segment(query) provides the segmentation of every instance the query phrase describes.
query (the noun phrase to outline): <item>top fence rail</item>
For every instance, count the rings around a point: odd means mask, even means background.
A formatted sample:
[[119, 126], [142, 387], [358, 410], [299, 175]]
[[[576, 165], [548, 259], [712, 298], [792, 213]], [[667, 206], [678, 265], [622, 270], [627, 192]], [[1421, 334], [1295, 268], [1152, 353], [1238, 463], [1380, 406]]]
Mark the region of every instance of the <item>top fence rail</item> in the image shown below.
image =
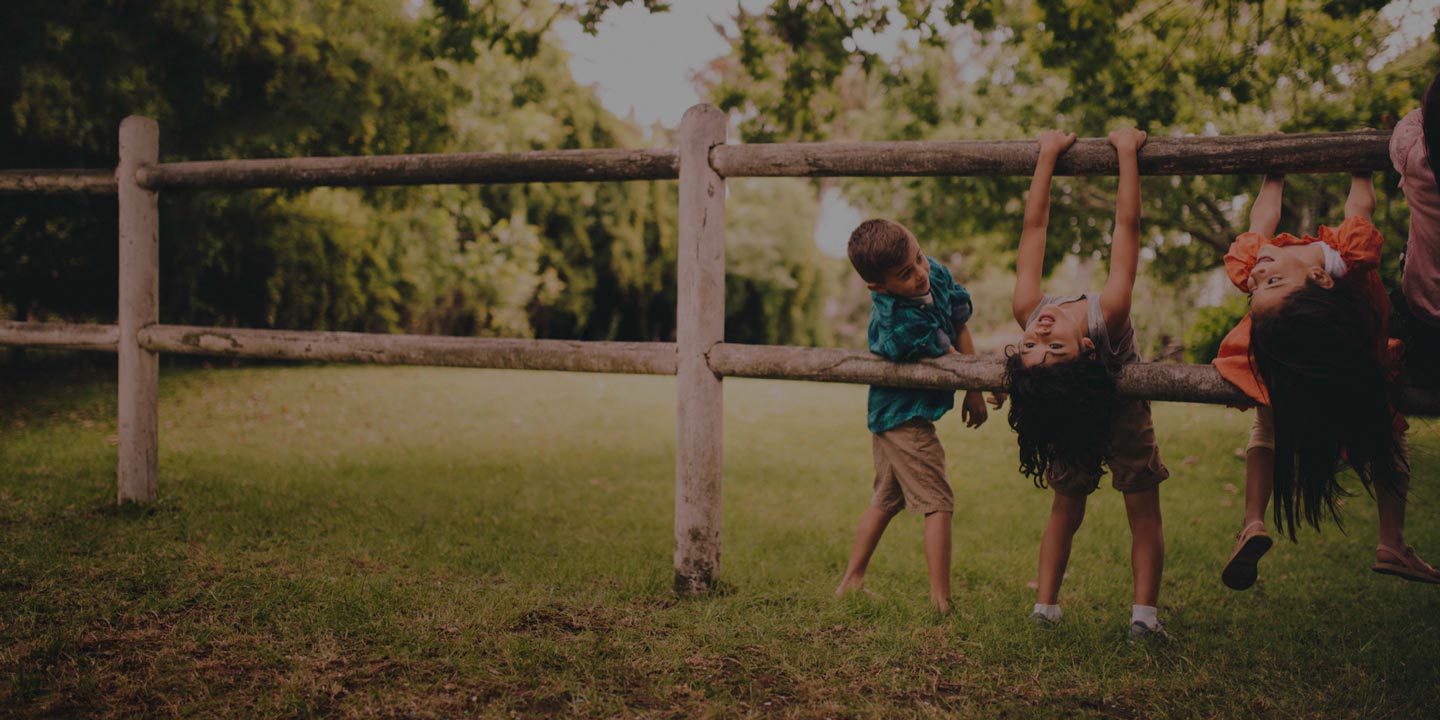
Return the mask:
[[[714, 148], [710, 162], [721, 177], [958, 176], [1028, 176], [1034, 173], [1038, 152], [1035, 140], [975, 141], [846, 142], [725, 145]], [[1139, 151], [1139, 168], [1141, 175], [1222, 175], [1226, 174], [1364, 172], [1389, 168], [1389, 133], [1376, 131], [1282, 135], [1247, 135], [1173, 138], [1151, 137]], [[1119, 174], [1115, 151], [1104, 138], [1082, 138], [1058, 158], [1055, 175], [1090, 176]]]
[[[135, 179], [146, 190], [170, 190], [528, 183], [671, 180], [679, 177], [679, 153], [671, 149], [604, 149], [495, 153], [453, 153], [379, 156], [235, 160], [164, 163], [138, 168]], [[739, 144], [715, 146], [710, 154], [710, 165], [722, 177], [1021, 176], [1032, 174], [1037, 154], [1034, 140]], [[1389, 133], [1377, 131], [1358, 132], [1151, 138], [1139, 152], [1141, 175], [1207, 175], [1281, 173], [1371, 172], [1389, 168]], [[0, 193], [116, 193], [116, 181], [111, 170], [0, 170]], [[1115, 175], [1118, 171], [1116, 156], [1104, 138], [1079, 139], [1058, 161], [1055, 174], [1075, 176]]]

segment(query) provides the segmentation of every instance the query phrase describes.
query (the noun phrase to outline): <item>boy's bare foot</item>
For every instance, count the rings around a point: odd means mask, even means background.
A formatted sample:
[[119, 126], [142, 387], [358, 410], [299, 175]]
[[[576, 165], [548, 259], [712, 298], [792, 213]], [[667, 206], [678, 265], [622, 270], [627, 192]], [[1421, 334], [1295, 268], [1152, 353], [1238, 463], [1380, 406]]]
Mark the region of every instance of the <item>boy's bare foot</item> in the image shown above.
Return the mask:
[[834, 594], [836, 598], [841, 598], [854, 593], [859, 593], [871, 598], [879, 599], [879, 596], [864, 586], [863, 578], [859, 579], [853, 579], [845, 578], [837, 589]]
[[949, 599], [932, 597], [932, 605], [939, 614], [943, 616], [951, 614], [952, 608]]

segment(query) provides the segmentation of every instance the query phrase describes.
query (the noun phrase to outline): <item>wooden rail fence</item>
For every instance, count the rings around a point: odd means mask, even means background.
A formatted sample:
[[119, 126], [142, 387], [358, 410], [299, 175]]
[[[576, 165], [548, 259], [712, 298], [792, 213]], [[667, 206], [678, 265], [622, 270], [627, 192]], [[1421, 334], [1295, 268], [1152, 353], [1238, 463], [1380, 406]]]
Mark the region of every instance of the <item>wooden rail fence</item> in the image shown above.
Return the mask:
[[[675, 589], [686, 594], [706, 592], [720, 571], [723, 377], [731, 376], [930, 388], [994, 390], [1000, 387], [1001, 362], [990, 359], [951, 357], [906, 364], [889, 363], [869, 353], [842, 349], [736, 345], [723, 342], [725, 179], [731, 177], [1030, 175], [1037, 157], [1033, 141], [727, 144], [727, 116], [710, 105], [696, 105], [682, 119], [679, 148], [672, 150], [572, 150], [514, 153], [476, 153], [160, 163], [156, 122], [131, 116], [121, 122], [119, 165], [114, 170], [0, 170], [0, 193], [89, 193], [118, 195], [120, 245], [118, 323], [103, 325], [0, 321], [0, 345], [111, 352], [119, 357], [118, 502], [153, 502], [158, 492], [158, 357], [160, 353], [341, 362], [670, 375], [677, 376], [677, 444], [675, 504]], [[677, 339], [675, 344], [494, 339], [177, 326], [158, 323], [158, 192], [200, 189], [655, 180], [680, 180]], [[1150, 139], [1139, 154], [1141, 174], [1175, 175], [1376, 171], [1388, 167], [1388, 133], [1365, 132]], [[1209, 366], [1139, 363], [1123, 370], [1121, 394], [1155, 400], [1231, 404], [1244, 399]], [[1104, 175], [1118, 172], [1114, 154], [1104, 139], [1081, 139], [1059, 160], [1057, 175]], [[1440, 414], [1440, 393], [1407, 389], [1400, 409], [1415, 414]]]

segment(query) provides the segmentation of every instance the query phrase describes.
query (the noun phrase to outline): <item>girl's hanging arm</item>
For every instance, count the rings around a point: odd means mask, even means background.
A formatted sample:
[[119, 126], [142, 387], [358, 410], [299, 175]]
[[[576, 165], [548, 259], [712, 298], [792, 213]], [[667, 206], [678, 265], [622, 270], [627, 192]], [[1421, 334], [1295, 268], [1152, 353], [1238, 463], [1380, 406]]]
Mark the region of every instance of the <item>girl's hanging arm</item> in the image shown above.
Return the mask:
[[1224, 263], [1227, 275], [1234, 285], [1243, 292], [1250, 292], [1250, 273], [1254, 266], [1262, 243], [1274, 237], [1282, 212], [1282, 201], [1285, 177], [1282, 173], [1273, 173], [1266, 176], [1251, 208], [1249, 230], [1234, 241], [1224, 257]]
[[1351, 177], [1351, 185], [1345, 208], [1345, 218], [1361, 217], [1370, 220], [1376, 205], [1376, 200], [1372, 176], [1368, 173], [1354, 173]]
[[1101, 308], [1108, 332], [1112, 338], [1120, 338], [1129, 327], [1132, 296], [1138, 267], [1139, 245], [1140, 195], [1138, 164], [1138, 149], [1146, 142], [1147, 134], [1133, 127], [1111, 132], [1108, 139], [1118, 154], [1119, 172], [1119, 184], [1117, 192], [1116, 221], [1112, 239], [1109, 276], [1100, 298]]
[[1285, 176], [1281, 172], [1267, 175], [1251, 209], [1249, 232], [1257, 233], [1266, 237], [1273, 237], [1281, 217], [1282, 209], [1282, 200]]
[[1041, 283], [1050, 207], [1051, 183], [1057, 158], [1075, 142], [1076, 134], [1053, 130], [1042, 133], [1037, 139], [1038, 156], [1026, 205], [1022, 233], [1017, 254], [1016, 283], [1012, 298], [1012, 312], [1017, 323], [1023, 328], [1029, 316], [1039, 304], [1042, 298]]

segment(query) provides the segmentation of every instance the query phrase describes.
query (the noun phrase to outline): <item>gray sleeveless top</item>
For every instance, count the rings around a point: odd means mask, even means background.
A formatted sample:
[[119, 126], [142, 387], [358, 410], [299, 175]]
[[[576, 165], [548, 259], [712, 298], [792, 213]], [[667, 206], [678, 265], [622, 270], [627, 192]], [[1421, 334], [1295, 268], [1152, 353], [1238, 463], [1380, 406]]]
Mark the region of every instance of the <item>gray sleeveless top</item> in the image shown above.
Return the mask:
[[1059, 306], [1084, 299], [1088, 301], [1087, 320], [1087, 335], [1094, 342], [1100, 359], [1108, 365], [1115, 368], [1141, 359], [1135, 342], [1133, 325], [1115, 342], [1111, 341], [1100, 304], [1099, 293], [1090, 292], [1073, 295], [1045, 295], [1027, 320], [1027, 326], [1035, 321], [1042, 308], [1051, 305]]

